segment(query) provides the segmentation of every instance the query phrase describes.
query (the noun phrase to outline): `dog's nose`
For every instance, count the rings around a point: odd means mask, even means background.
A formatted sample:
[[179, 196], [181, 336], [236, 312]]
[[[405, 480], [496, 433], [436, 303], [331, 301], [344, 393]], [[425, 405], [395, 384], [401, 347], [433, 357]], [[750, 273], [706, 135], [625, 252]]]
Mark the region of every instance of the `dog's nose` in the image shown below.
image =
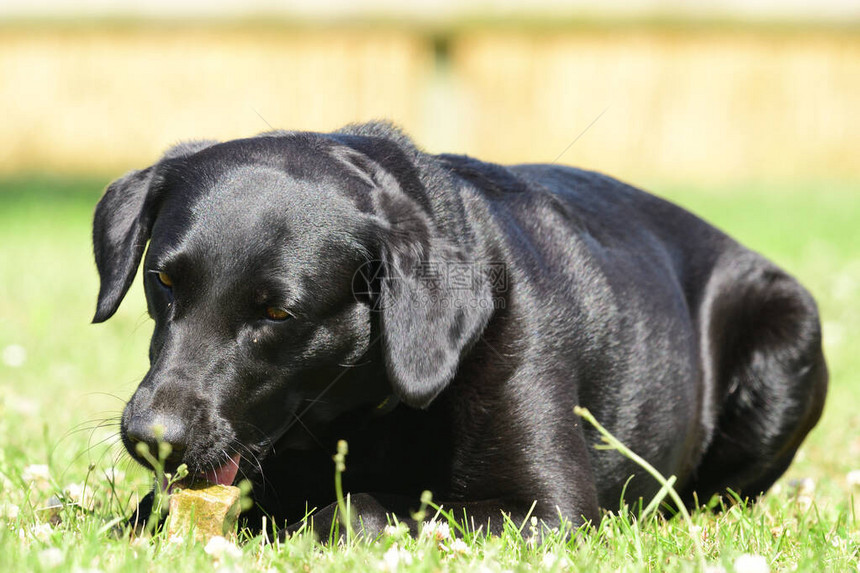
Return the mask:
[[[179, 418], [160, 415], [155, 416], [135, 415], [129, 419], [126, 429], [126, 434], [133, 448], [137, 448], [139, 443], [145, 444], [154, 458], [161, 461], [169, 471], [179, 464], [187, 446], [187, 436], [185, 424]], [[170, 445], [170, 450], [165, 459], [164, 452], [159, 451], [159, 443]]]

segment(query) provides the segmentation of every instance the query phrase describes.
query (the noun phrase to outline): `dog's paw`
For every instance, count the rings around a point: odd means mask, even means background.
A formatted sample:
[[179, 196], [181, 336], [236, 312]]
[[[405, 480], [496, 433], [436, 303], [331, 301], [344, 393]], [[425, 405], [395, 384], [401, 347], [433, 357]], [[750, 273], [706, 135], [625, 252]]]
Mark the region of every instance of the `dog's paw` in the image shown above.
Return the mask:
[[[340, 512], [337, 503], [333, 503], [328, 506], [316, 511], [302, 521], [294, 523], [279, 531], [278, 538], [283, 541], [293, 536], [311, 532], [317, 540], [332, 543], [345, 538], [346, 533], [344, 525], [339, 516]], [[390, 523], [389, 512], [375, 497], [369, 494], [361, 493], [349, 497], [350, 521], [354, 535], [370, 539], [375, 539], [383, 533], [385, 527]]]

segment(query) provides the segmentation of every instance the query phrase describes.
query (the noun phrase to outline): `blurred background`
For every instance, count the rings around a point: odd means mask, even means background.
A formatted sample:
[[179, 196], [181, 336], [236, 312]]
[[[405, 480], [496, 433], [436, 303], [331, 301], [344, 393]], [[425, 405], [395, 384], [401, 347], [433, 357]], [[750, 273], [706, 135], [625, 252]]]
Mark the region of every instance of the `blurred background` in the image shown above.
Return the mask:
[[500, 2], [299, 0], [293, 2], [221, 0], [178, 2], [170, 0], [116, 1], [4, 0], [0, 9], [0, 173], [31, 171], [113, 174], [148, 163], [176, 140], [195, 137], [236, 138], [274, 127], [327, 131], [346, 123], [384, 117], [400, 123], [430, 152], [465, 152], [494, 161], [552, 161], [594, 121], [587, 134], [560, 159], [638, 180], [713, 181], [860, 178], [856, 149], [860, 148], [860, 39], [856, 25], [860, 2], [843, 0], [750, 0], [504, 1]]
[[114, 319], [101, 326], [88, 325], [98, 288], [89, 239], [92, 209], [106, 183], [129, 170], [150, 165], [166, 147], [186, 138], [239, 138], [275, 128], [329, 131], [348, 123], [384, 117], [399, 123], [429, 152], [460, 152], [496, 162], [558, 162], [604, 171], [681, 203], [796, 274], [811, 289], [821, 305], [833, 383], [825, 417], [792, 471], [795, 477], [813, 476], [843, 502], [847, 472], [860, 466], [860, 355], [860, 159], [860, 4], [854, 0], [626, 0], [436, 1], [258, 0], [130, 1], [3, 0], [0, 6], [0, 459], [13, 469], [47, 462], [59, 483], [84, 475], [90, 463], [108, 466], [123, 458], [116, 444], [116, 416], [146, 370], [146, 348], [151, 328], [137, 284]]

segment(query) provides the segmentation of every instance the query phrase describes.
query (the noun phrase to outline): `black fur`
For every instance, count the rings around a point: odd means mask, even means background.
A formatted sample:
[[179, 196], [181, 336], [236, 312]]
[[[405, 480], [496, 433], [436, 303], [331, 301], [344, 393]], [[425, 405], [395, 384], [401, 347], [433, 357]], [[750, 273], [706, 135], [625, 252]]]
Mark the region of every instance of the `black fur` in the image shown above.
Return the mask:
[[[94, 246], [101, 282], [95, 323], [110, 318], [125, 295], [149, 241], [143, 268], [149, 312], [155, 321], [150, 369], [124, 411], [121, 436], [133, 457], [136, 442], [154, 442], [153, 425], [160, 424], [173, 448], [170, 466], [184, 462], [198, 476], [241, 454], [240, 475], [252, 480], [258, 507], [294, 529], [307, 508], [317, 508], [315, 527], [326, 532], [334, 513], [333, 454], [338, 438], [350, 443], [345, 482], [366, 529], [379, 530], [390, 511], [405, 521], [425, 488], [444, 506], [499, 531], [504, 511], [517, 521], [530, 511], [545, 522], [598, 520], [600, 507], [617, 508], [624, 487], [629, 499], [653, 496], [658, 484], [617, 453], [593, 449], [598, 436], [572, 412], [576, 404], [587, 407], [611, 432], [667, 475], [672, 474], [688, 503], [730, 489], [754, 497], [767, 489], [786, 467], [822, 411], [827, 382], [818, 315], [812, 298], [797, 282], [770, 262], [678, 207], [603, 175], [556, 165], [497, 166], [462, 156], [424, 154], [394, 126], [372, 122], [329, 134], [278, 132], [226, 143], [202, 142], [178, 146], [154, 165], [110, 184], [95, 213]], [[288, 309], [293, 318], [276, 322], [265, 317], [268, 306]], [[169, 274], [172, 288], [158, 282], [158, 272]]]

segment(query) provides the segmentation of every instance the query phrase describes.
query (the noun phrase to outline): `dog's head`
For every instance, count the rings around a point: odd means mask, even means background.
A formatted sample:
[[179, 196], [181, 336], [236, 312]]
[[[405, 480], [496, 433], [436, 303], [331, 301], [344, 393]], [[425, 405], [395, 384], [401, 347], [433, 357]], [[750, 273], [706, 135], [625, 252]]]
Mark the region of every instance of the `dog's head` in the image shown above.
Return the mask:
[[456, 288], [426, 271], [451, 262], [469, 262], [471, 240], [463, 220], [463, 209], [450, 192], [445, 199], [430, 198], [443, 192], [439, 178], [428, 178], [415, 162], [419, 154], [396, 133], [389, 139], [378, 126], [372, 134], [275, 133], [226, 143], [196, 142], [175, 146], [155, 165], [129, 174], [109, 185], [94, 214], [94, 250], [101, 283], [94, 323], [111, 318], [131, 284], [141, 261], [148, 310], [155, 323], [150, 349], [150, 368], [122, 415], [122, 438], [129, 452], [140, 461], [136, 444], [153, 445], [158, 438], [173, 446], [168, 466], [186, 463], [192, 473], [223, 484], [234, 480], [239, 460], [260, 459], [278, 441], [288, 449], [308, 447], [315, 431], [344, 412], [372, 407], [393, 394], [409, 407], [426, 407], [453, 378], [462, 357], [489, 319], [489, 286], [476, 272], [467, 288]]

